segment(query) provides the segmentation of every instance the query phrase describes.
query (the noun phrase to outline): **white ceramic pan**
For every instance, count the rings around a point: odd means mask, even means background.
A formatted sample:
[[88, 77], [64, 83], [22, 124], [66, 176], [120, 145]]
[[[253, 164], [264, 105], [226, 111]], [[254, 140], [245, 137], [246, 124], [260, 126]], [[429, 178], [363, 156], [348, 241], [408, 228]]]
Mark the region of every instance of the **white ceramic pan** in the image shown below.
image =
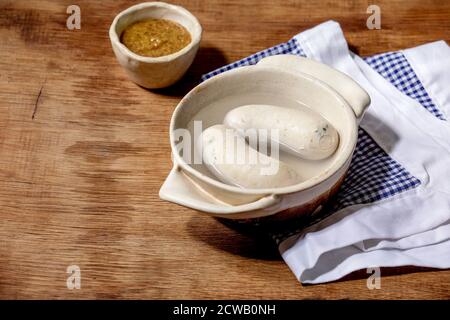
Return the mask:
[[[308, 59], [290, 55], [279, 55], [262, 59], [256, 66], [241, 67], [218, 75], [198, 85], [182, 99], [174, 111], [170, 125], [170, 141], [172, 149], [174, 166], [160, 190], [160, 198], [219, 217], [234, 219], [245, 219], [267, 217], [283, 220], [301, 214], [310, 214], [322, 206], [338, 189], [344, 179], [350, 163], [357, 139], [359, 122], [370, 102], [368, 94], [354, 81], [344, 74], [325, 65]], [[301, 104], [318, 112], [336, 128], [340, 137], [339, 147], [332, 157], [328, 159], [320, 172], [314, 172], [306, 166], [303, 173], [307, 178], [303, 182], [287, 187], [267, 189], [246, 189], [226, 184], [215, 178], [200, 164], [189, 164], [177, 148], [179, 141], [179, 129], [185, 129], [195, 137], [195, 132], [192, 126], [194, 120], [203, 120], [203, 129], [212, 125], [222, 123], [225, 114], [232, 109], [247, 104], [270, 104], [283, 105], [294, 108]]]

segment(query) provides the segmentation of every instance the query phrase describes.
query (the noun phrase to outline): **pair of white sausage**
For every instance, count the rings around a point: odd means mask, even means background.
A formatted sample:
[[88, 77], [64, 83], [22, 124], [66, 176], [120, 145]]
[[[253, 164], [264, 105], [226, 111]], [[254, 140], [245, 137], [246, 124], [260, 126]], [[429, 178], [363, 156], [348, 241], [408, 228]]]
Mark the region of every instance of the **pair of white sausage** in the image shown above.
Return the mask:
[[[339, 141], [338, 133], [330, 123], [317, 113], [309, 110], [294, 109], [267, 105], [248, 105], [233, 109], [225, 116], [224, 125], [216, 125], [206, 129], [200, 137], [202, 146], [201, 152], [203, 159], [211, 172], [224, 182], [246, 188], [274, 188], [292, 185], [300, 182], [299, 176], [296, 171], [283, 162], [268, 156], [252, 148], [246, 143], [245, 138], [237, 133], [250, 129], [257, 130], [278, 130], [278, 139], [271, 142], [279, 145], [282, 149], [306, 160], [319, 160], [329, 157], [336, 151]], [[245, 162], [240, 161], [244, 156]], [[256, 157], [257, 161], [253, 161]]]

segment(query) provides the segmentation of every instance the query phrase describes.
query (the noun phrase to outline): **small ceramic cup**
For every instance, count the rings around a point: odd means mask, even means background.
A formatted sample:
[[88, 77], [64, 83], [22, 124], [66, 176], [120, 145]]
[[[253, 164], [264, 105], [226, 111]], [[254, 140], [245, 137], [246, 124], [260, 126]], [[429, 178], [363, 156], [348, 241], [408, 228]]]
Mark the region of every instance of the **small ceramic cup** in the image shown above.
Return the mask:
[[[123, 11], [116, 16], [109, 30], [109, 35], [113, 50], [118, 60], [132, 81], [143, 87], [151, 89], [161, 88], [169, 86], [179, 80], [185, 73], [192, 63], [199, 47], [202, 33], [202, 29], [198, 20], [188, 11], [182, 7], [161, 2], [147, 2], [135, 5]], [[169, 55], [158, 57], [146, 57], [136, 54], [131, 51], [120, 41], [120, 37], [125, 28], [138, 21], [150, 18], [171, 20], [185, 27], [189, 32], [191, 36], [191, 42], [181, 50]]]

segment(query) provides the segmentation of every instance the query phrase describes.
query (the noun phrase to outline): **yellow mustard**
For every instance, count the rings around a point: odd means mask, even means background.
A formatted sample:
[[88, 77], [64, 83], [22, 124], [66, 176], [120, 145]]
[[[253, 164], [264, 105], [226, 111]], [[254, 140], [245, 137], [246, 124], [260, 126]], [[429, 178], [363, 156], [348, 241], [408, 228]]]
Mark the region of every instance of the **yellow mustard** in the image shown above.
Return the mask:
[[146, 19], [132, 24], [125, 29], [121, 36], [122, 43], [131, 51], [139, 55], [149, 57], [159, 57], [172, 54], [179, 51], [188, 45], [191, 41], [191, 36], [184, 26], [172, 21], [163, 19]]

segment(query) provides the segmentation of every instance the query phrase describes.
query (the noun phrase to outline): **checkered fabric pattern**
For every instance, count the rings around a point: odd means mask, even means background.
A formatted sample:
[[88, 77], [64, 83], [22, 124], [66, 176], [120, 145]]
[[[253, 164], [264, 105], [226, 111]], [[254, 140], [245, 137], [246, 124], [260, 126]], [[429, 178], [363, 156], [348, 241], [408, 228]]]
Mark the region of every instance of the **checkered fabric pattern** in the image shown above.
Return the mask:
[[[328, 209], [325, 214], [321, 214], [319, 218], [306, 221], [300, 221], [299, 224], [293, 223], [292, 227], [281, 234], [271, 234], [277, 243], [288, 237], [297, 233], [299, 229], [315, 223], [336, 211], [349, 206], [360, 204], [366, 204], [385, 199], [420, 185], [420, 180], [410, 174], [404, 167], [389, 156], [370, 136], [367, 132], [360, 128], [357, 144], [348, 173], [337, 195], [332, 207]], [[394, 85], [400, 91], [418, 101], [421, 105], [440, 119], [444, 119], [443, 115], [434, 104], [403, 54], [399, 52], [389, 52], [364, 59], [371, 67]], [[287, 42], [257, 53], [204, 75], [201, 80], [208, 79], [218, 74], [238, 67], [256, 64], [260, 60], [265, 57], [278, 54], [293, 54], [301, 56], [306, 56], [297, 40], [293, 38]]]
[[446, 120], [444, 116], [433, 102], [415, 73], [411, 67], [403, 53], [399, 52], [389, 52], [364, 58], [365, 62], [369, 64], [370, 66], [398, 89], [421, 104], [426, 109], [438, 118], [442, 120]]
[[344, 182], [336, 197], [333, 208], [333, 212], [352, 205], [370, 203], [383, 199], [420, 185], [420, 181], [403, 168], [400, 164], [386, 154], [378, 145], [364, 130], [360, 128], [357, 144], [348, 173]]

